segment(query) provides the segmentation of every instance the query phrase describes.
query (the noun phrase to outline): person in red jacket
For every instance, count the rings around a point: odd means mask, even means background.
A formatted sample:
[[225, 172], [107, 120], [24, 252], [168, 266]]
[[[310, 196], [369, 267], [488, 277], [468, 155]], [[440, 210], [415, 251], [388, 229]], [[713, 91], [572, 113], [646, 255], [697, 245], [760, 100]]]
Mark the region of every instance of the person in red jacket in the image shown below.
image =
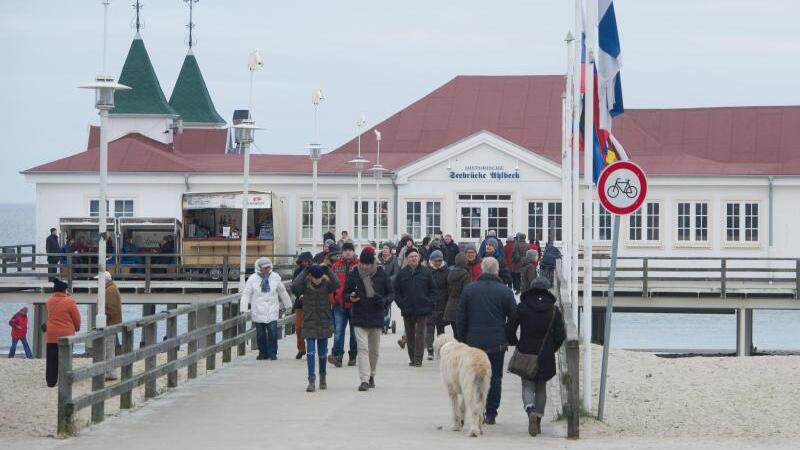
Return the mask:
[[8, 357], [9, 358], [14, 358], [16, 352], [17, 344], [21, 341], [27, 358], [31, 359], [33, 356], [27, 340], [28, 322], [28, 307], [23, 307], [10, 319], [9, 324], [11, 327], [11, 334], [12, 342]]
[[355, 257], [355, 251], [353, 243], [349, 242], [345, 242], [342, 246], [342, 257], [331, 265], [332, 270], [339, 280], [340, 284], [333, 296], [333, 300], [332, 304], [334, 321], [334, 339], [332, 352], [328, 359], [329, 362], [336, 367], [341, 367], [342, 363], [344, 350], [345, 330], [349, 325], [350, 329], [349, 346], [349, 354], [348, 366], [356, 366], [357, 344], [353, 327], [350, 323], [352, 303], [346, 298], [343, 297], [343, 292], [348, 274], [358, 265], [359, 261]]
[[481, 275], [481, 258], [479, 258], [476, 248], [474, 244], [467, 244], [465, 248], [465, 254], [467, 259], [467, 263], [466, 268], [470, 275], [472, 282], [476, 281]]
[[46, 379], [48, 387], [56, 386], [58, 379], [58, 338], [75, 335], [80, 329], [81, 317], [74, 299], [67, 292], [68, 284], [57, 278], [54, 281], [54, 293], [46, 302], [47, 311], [46, 336]]
[[[514, 248], [516, 244], [515, 236], [508, 236], [503, 248], [503, 254], [505, 261], [508, 270], [511, 271], [511, 266]], [[510, 288], [514, 289], [513, 282], [513, 276], [511, 281], [510, 279], [507, 284]]]

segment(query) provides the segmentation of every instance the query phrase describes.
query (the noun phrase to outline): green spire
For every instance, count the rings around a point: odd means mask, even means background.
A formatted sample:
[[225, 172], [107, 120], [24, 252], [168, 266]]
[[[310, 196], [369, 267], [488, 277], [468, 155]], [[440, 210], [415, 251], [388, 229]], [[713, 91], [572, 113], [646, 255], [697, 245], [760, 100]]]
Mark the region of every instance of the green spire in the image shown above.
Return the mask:
[[207, 88], [195, 57], [191, 51], [186, 56], [179, 74], [177, 81], [170, 98], [169, 103], [180, 115], [184, 123], [195, 123], [226, 124], [225, 120], [217, 113]]
[[116, 91], [115, 96], [115, 107], [111, 114], [141, 114], [164, 115], [177, 115], [176, 111], [167, 102], [141, 37], [137, 34], [131, 45], [118, 82], [132, 88], [128, 91]]

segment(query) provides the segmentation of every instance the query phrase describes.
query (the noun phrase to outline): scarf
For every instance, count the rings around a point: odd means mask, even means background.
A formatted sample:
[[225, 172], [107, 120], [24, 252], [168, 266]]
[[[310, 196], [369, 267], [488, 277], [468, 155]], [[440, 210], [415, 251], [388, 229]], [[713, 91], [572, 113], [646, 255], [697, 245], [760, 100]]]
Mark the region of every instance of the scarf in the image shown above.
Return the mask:
[[270, 274], [265, 274], [261, 272], [258, 272], [259, 276], [262, 278], [261, 283], [261, 292], [266, 293], [270, 292], [271, 288], [269, 283], [269, 279], [272, 272], [268, 273]]
[[369, 270], [363, 271], [359, 269], [359, 274], [364, 285], [366, 293], [366, 298], [375, 298], [375, 292], [374, 287], [372, 281], [372, 276], [376, 273], [377, 269], [377, 264], [372, 264]]

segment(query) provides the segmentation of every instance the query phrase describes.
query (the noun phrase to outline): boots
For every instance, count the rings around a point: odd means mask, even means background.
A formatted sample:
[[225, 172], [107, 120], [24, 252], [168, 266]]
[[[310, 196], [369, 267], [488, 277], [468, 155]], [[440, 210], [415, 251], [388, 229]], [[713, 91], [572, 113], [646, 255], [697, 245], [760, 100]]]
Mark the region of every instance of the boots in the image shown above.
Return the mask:
[[306, 389], [306, 392], [315, 392], [316, 388], [315, 387], [315, 378], [313, 377], [309, 377], [308, 380], [308, 385]]
[[322, 390], [326, 390], [327, 388], [326, 378], [326, 374], [320, 374], [319, 377], [319, 389]]
[[348, 366], [356, 366], [357, 353], [355, 352], [349, 352]]
[[533, 412], [529, 412], [528, 414], [529, 424], [528, 429], [530, 436], [534, 437], [541, 433], [541, 418]]
[[328, 356], [328, 362], [338, 368], [342, 368], [342, 355], [334, 355], [332, 354]]
[[373, 376], [372, 375], [369, 379], [368, 385], [370, 389], [374, 389], [375, 387], [375, 381]]
[[397, 342], [399, 346], [401, 349], [405, 349], [407, 342], [407, 338], [404, 334]]

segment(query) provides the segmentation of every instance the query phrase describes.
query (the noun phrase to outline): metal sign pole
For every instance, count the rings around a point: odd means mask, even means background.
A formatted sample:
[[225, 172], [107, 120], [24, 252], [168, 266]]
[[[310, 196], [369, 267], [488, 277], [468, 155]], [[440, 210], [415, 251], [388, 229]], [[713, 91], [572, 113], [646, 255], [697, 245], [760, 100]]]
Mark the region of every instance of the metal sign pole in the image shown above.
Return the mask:
[[615, 282], [620, 222], [620, 215], [614, 214], [613, 227], [611, 257], [609, 276], [608, 300], [605, 313], [604, 336], [599, 396], [598, 413], [597, 419], [601, 421], [603, 420], [604, 407], [606, 390], [606, 383], [610, 342], [611, 327], [615, 289]]

